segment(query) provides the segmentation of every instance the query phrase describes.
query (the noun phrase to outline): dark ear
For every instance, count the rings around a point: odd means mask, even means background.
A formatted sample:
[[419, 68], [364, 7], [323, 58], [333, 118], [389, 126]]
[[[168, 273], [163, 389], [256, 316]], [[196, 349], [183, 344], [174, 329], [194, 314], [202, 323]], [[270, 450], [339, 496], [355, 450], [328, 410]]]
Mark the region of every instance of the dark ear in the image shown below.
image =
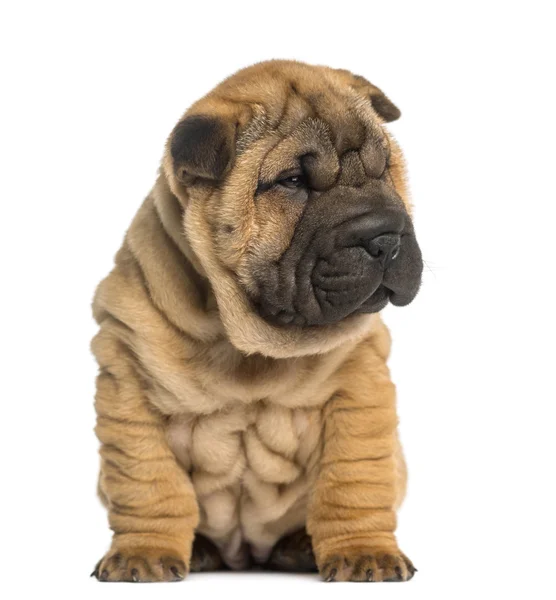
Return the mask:
[[401, 112], [398, 108], [386, 95], [381, 89], [371, 83], [363, 77], [355, 74], [353, 77], [369, 96], [373, 108], [382, 119], [386, 122], [391, 122], [396, 120], [401, 116]]
[[192, 115], [186, 117], [175, 126], [170, 138], [170, 153], [172, 158], [174, 172], [178, 180], [183, 183], [190, 177], [199, 177], [212, 180], [217, 180], [221, 179], [233, 161], [235, 142], [235, 125], [221, 118], [204, 115]]
[[399, 119], [401, 115], [401, 110], [378, 88], [371, 86], [376, 90], [370, 94], [371, 104], [378, 115], [387, 123]]
[[401, 112], [398, 108], [386, 95], [381, 89], [371, 83], [365, 78], [359, 75], [355, 75], [348, 71], [344, 70], [339, 71], [344, 75], [350, 75], [352, 86], [360, 92], [368, 96], [373, 108], [380, 117], [386, 122], [391, 122], [396, 120], [401, 116]]

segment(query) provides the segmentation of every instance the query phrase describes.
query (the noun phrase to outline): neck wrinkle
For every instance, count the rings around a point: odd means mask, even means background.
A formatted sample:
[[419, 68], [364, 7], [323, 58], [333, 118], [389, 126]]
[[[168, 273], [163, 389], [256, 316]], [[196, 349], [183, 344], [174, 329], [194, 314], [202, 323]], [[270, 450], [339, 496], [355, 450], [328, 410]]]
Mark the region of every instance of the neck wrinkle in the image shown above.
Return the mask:
[[183, 231], [183, 207], [179, 200], [171, 190], [162, 172], [158, 178], [151, 193], [154, 208], [162, 227], [170, 239], [174, 242], [175, 246], [182, 254], [188, 266], [189, 278], [204, 299], [204, 310], [207, 316], [218, 311], [215, 295], [209, 280], [197, 256], [193, 250]]
[[206, 286], [210, 286], [207, 276], [197, 256], [191, 247], [183, 231], [183, 208], [179, 200], [171, 190], [166, 180], [165, 176], [161, 172], [153, 189], [152, 194], [154, 205], [163, 227], [198, 274], [206, 282]]

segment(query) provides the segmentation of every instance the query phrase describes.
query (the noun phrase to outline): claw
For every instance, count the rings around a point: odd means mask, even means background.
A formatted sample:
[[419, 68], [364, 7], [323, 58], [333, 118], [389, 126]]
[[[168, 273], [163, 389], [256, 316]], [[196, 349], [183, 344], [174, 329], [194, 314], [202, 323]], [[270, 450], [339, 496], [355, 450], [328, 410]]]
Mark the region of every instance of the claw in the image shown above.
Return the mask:
[[399, 580], [401, 581], [403, 579], [403, 575], [402, 572], [401, 567], [397, 566], [396, 568], [395, 566], [395, 572], [398, 579]]
[[374, 574], [372, 569], [368, 569], [366, 572], [367, 581], [371, 581], [373, 580], [373, 576]]
[[99, 560], [96, 565], [93, 571], [90, 576], [91, 577], [96, 577], [98, 580], [99, 576], [99, 568], [102, 561], [103, 560]]
[[139, 581], [138, 574], [138, 570], [135, 568], [131, 570], [131, 577], [133, 582], [137, 582]]
[[337, 569], [335, 568], [333, 568], [330, 572], [328, 576], [325, 580], [326, 582], [330, 582], [335, 581], [335, 578], [337, 573]]
[[183, 579], [183, 575], [181, 574], [176, 566], [172, 566], [170, 569], [175, 578], [180, 580]]
[[411, 579], [418, 570], [409, 560], [406, 560], [406, 564], [408, 571], [409, 575], [408, 579]]
[[108, 577], [109, 577], [109, 573], [107, 569], [104, 569], [101, 573], [99, 579], [101, 581], [107, 581]]

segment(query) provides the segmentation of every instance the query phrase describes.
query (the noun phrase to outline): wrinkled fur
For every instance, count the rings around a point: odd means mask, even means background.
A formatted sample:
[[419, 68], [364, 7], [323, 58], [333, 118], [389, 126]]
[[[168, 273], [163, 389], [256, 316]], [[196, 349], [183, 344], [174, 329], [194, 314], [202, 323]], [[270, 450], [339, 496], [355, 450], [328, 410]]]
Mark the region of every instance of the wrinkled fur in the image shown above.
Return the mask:
[[379, 89], [347, 72], [276, 60], [241, 71], [193, 106], [187, 114], [207, 114], [234, 123], [238, 133], [231, 160], [218, 185], [177, 173], [167, 144], [160, 176], [138, 212], [115, 259], [114, 269], [98, 288], [94, 301], [94, 316], [101, 327], [91, 346], [100, 367], [96, 399], [101, 460], [99, 494], [107, 506], [113, 545], [94, 571], [101, 580], [177, 580], [187, 575], [196, 531], [213, 541], [230, 568], [245, 568], [251, 558], [263, 564], [278, 541], [284, 536], [306, 526], [312, 539], [317, 564], [324, 580], [408, 580], [415, 570], [398, 548], [394, 534], [395, 512], [405, 493], [405, 468], [396, 432], [395, 392], [386, 364], [391, 341], [379, 315], [356, 315], [336, 324], [317, 328], [280, 328], [267, 323], [254, 312], [246, 294], [257, 259], [278, 256], [288, 245], [300, 212], [277, 201], [256, 207], [253, 198], [260, 172], [277, 172], [288, 151], [277, 146], [307, 115], [303, 98], [318, 91], [332, 101], [319, 114], [332, 125], [347, 128], [345, 104], [388, 141], [392, 150], [390, 173], [397, 192], [407, 202], [401, 153], [384, 128], [379, 109], [368, 98], [378, 98], [389, 111], [395, 110]]

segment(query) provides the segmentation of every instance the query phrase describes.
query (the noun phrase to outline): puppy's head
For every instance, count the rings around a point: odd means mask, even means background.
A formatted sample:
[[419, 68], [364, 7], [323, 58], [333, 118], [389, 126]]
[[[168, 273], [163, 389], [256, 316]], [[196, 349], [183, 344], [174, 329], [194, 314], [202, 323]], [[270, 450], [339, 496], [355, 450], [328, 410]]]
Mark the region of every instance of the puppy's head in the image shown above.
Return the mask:
[[419, 289], [422, 263], [407, 204], [402, 155], [383, 125], [399, 117], [399, 111], [377, 87], [349, 72], [285, 61], [270, 61], [239, 71], [190, 108], [169, 137], [163, 166], [170, 187], [184, 208], [184, 229], [190, 243], [214, 289], [222, 319], [230, 339], [241, 351], [283, 357], [326, 351], [349, 339], [362, 335], [372, 327], [373, 315], [390, 303], [400, 306], [410, 303]]

